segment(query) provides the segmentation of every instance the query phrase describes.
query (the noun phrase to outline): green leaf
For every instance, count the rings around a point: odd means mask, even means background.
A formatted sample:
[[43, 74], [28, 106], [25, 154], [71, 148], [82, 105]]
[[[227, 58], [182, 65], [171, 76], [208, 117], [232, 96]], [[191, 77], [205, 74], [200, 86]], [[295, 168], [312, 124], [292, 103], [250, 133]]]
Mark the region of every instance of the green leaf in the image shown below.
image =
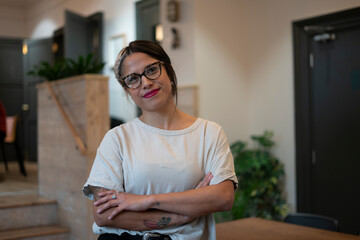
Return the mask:
[[37, 76], [44, 79], [49, 81], [88, 73], [100, 73], [104, 67], [106, 63], [94, 60], [92, 52], [85, 57], [79, 56], [76, 60], [72, 59], [66, 59], [55, 61], [52, 65], [47, 62], [42, 62], [38, 65], [34, 65], [32, 70], [28, 71], [28, 75]]
[[251, 140], [255, 142], [257, 147], [253, 149], [248, 149], [246, 142], [238, 141], [234, 142], [230, 147], [234, 160], [235, 170], [239, 183], [239, 187], [235, 194], [235, 201], [230, 215], [228, 212], [227, 216], [231, 216], [235, 219], [253, 216], [261, 217], [267, 219], [281, 220], [285, 216], [288, 211], [288, 206], [283, 197], [283, 184], [284, 168], [282, 163], [271, 153], [271, 148], [276, 144], [272, 139], [274, 134], [270, 131], [264, 131], [263, 135], [252, 135]]

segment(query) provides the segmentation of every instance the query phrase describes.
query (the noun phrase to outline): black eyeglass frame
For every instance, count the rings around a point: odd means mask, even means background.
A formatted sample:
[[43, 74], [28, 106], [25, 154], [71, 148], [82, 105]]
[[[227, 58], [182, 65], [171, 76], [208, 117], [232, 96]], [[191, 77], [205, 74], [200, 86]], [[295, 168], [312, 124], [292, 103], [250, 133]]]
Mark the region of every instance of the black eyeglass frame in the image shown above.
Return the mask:
[[[140, 85], [141, 87], [142, 81], [142, 76], [144, 76], [150, 80], [154, 80], [158, 79], [161, 75], [162, 73], [162, 69], [161, 65], [165, 64], [163, 63], [165, 62], [159, 61], [152, 63], [146, 66], [144, 69], [143, 73], [139, 74], [137, 73], [133, 73], [129, 74], [126, 76], [122, 78], [122, 80], [126, 88], [127, 87], [129, 89], [137, 89]], [[157, 64], [158, 64], [160, 68], [160, 73], [158, 77], [154, 78], [149, 78], [146, 74], [146, 70], [147, 72], [148, 68]], [[132, 75], [135, 75], [139, 77], [140, 81], [139, 79], [140, 82], [138, 86], [134, 88], [129, 87], [124, 80], [128, 77]]]

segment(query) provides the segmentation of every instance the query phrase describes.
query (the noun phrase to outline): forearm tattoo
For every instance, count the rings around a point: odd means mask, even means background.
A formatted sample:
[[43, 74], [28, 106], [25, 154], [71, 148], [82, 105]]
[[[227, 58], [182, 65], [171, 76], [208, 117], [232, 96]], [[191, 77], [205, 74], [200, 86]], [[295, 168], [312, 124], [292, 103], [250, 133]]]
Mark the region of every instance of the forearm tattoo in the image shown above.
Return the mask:
[[169, 226], [167, 225], [171, 222], [171, 218], [169, 217], [162, 217], [158, 222], [157, 226], [158, 225], [160, 227], [164, 227]]
[[167, 227], [170, 223], [172, 220], [172, 218], [170, 217], [162, 217], [158, 222], [154, 221], [144, 220], [143, 222], [144, 226], [154, 229], [158, 229]]

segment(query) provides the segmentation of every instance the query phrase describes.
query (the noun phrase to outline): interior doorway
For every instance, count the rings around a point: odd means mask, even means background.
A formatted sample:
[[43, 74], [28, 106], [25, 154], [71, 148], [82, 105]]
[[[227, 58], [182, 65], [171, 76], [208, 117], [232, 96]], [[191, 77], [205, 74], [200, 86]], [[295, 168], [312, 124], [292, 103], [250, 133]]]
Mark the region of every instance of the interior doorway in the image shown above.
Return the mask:
[[136, 2], [136, 39], [139, 40], [143, 40], [156, 41], [155, 37], [155, 33], [156, 27], [160, 22], [160, 13], [159, 0], [142, 0], [144, 1]]
[[[156, 42], [156, 27], [160, 22], [160, 11], [159, 0], [145, 0], [136, 2], [136, 40], [146, 40]], [[141, 109], [136, 106], [137, 112], [137, 116], [141, 116]]]
[[338, 219], [341, 232], [356, 234], [360, 233], [360, 205], [360, 176], [357, 172], [360, 168], [360, 64], [358, 58], [360, 52], [360, 8], [357, 8], [324, 16], [293, 22], [295, 69], [296, 157], [297, 177], [297, 212], [306, 212], [320, 214]]

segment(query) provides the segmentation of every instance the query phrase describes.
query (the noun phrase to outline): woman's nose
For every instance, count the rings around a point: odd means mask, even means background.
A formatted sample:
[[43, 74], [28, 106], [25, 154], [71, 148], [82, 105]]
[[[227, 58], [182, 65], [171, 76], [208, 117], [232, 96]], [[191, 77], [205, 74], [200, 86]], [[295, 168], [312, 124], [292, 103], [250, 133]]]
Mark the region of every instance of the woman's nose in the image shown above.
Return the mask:
[[144, 88], [148, 88], [147, 87], [152, 85], [152, 81], [150, 80], [144, 75], [143, 77], [142, 75], [142, 85]]

